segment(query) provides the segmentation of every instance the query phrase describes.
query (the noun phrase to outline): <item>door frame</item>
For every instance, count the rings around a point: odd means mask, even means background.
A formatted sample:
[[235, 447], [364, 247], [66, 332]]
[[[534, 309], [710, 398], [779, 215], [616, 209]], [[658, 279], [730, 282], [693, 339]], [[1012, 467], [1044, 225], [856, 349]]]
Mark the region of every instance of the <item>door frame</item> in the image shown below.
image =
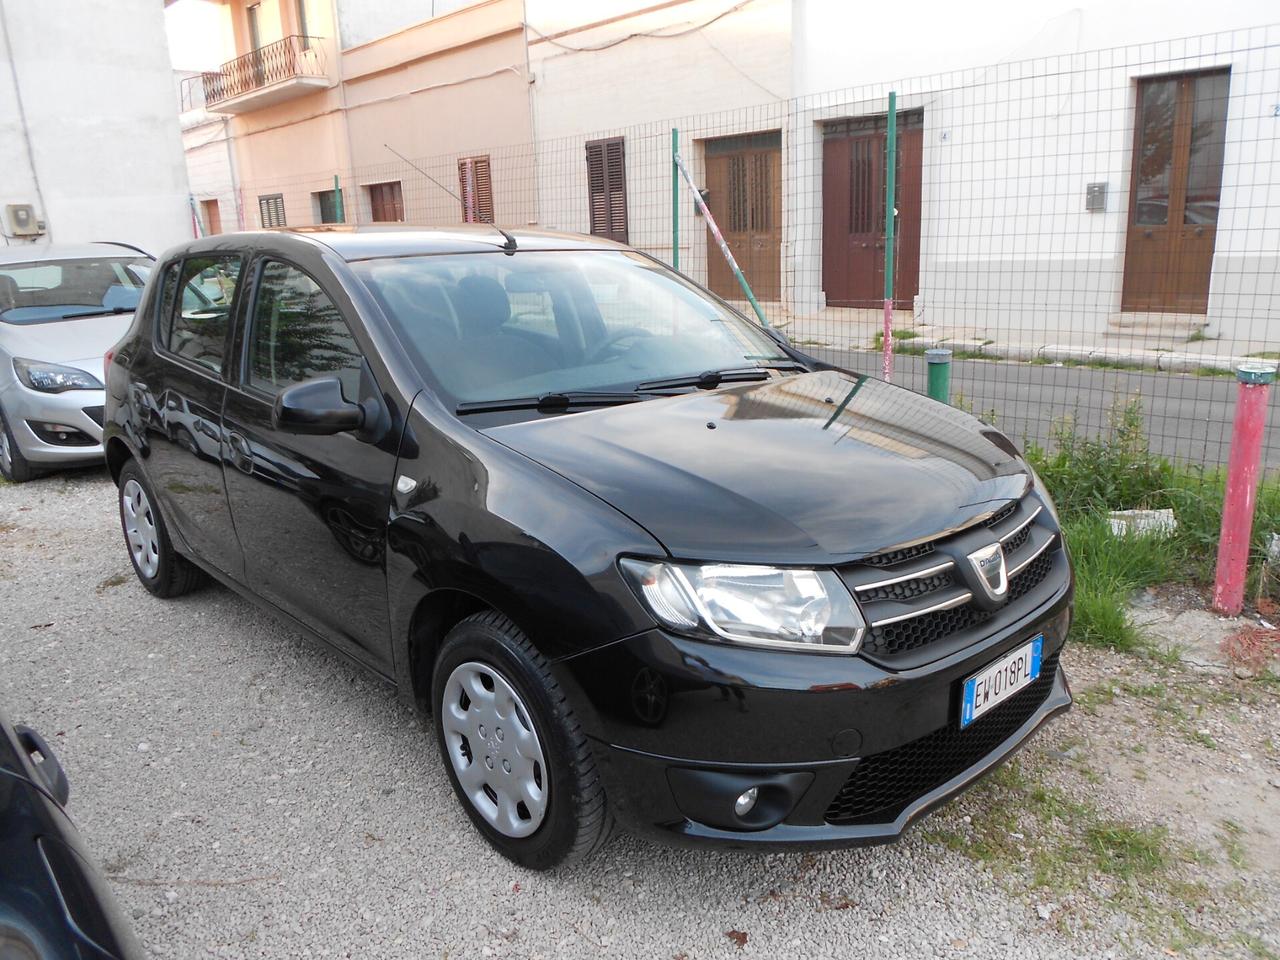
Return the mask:
[[[899, 212], [895, 233], [895, 269], [893, 299], [897, 308], [910, 309], [919, 290], [920, 257], [922, 238], [924, 134], [925, 120], [923, 106], [899, 111], [897, 115], [898, 151], [897, 201]], [[825, 305], [829, 307], [878, 308], [883, 305], [883, 255], [877, 271], [878, 284], [868, 297], [832, 296], [829, 272], [841, 266], [847, 270], [848, 248], [836, 253], [829, 246], [831, 225], [827, 216], [827, 196], [836, 187], [826, 163], [828, 140], [872, 138], [879, 142], [883, 158], [887, 112], [831, 118], [819, 124], [822, 161], [820, 207], [822, 211], [822, 288]], [[883, 249], [885, 205], [884, 188], [884, 164], [882, 158], [875, 188], [879, 198], [879, 250]], [[903, 172], [910, 162], [915, 177], [908, 177]], [[839, 176], [848, 177], [848, 170], [841, 170]], [[847, 261], [842, 265], [837, 263], [837, 258]]]
[[[1177, 313], [1201, 315], [1207, 314], [1207, 300], [1212, 281], [1212, 254], [1204, 281], [1206, 303], [1202, 310], [1177, 301], [1176, 291], [1168, 275], [1178, 257], [1176, 250], [1171, 249], [1167, 257], [1165, 278], [1162, 284], [1162, 303], [1135, 304], [1136, 293], [1129, 293], [1129, 259], [1133, 232], [1140, 226], [1136, 222], [1141, 139], [1142, 109], [1141, 94], [1144, 83], [1164, 80], [1187, 81], [1214, 74], [1224, 74], [1228, 81], [1224, 119], [1224, 149], [1226, 124], [1229, 119], [1231, 64], [1142, 75], [1133, 77], [1130, 164], [1128, 175], [1128, 199], [1122, 231], [1124, 253], [1121, 265], [1121, 286], [1119, 292], [1119, 313]], [[1165, 229], [1183, 229], [1187, 197], [1190, 156], [1190, 132], [1195, 100], [1178, 93], [1175, 102], [1171, 180]], [[1214, 224], [1214, 248], [1221, 211], [1221, 179], [1226, 169], [1225, 154], [1219, 169], [1219, 198], [1218, 219]], [[1174, 199], [1175, 191], [1180, 192], [1176, 221]]]

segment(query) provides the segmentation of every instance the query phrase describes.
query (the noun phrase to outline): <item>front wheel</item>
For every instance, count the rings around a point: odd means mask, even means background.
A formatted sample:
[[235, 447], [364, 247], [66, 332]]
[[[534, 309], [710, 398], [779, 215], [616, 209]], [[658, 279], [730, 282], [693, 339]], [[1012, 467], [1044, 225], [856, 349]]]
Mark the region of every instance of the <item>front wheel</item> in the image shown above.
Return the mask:
[[463, 619], [446, 637], [435, 666], [432, 697], [438, 746], [456, 794], [476, 827], [501, 854], [528, 869], [545, 870], [584, 858], [602, 846], [610, 831], [611, 816], [586, 738], [545, 660], [511, 621], [494, 611]]
[[4, 479], [14, 483], [26, 482], [35, 476], [35, 471], [20, 450], [2, 410], [0, 410], [0, 474]]

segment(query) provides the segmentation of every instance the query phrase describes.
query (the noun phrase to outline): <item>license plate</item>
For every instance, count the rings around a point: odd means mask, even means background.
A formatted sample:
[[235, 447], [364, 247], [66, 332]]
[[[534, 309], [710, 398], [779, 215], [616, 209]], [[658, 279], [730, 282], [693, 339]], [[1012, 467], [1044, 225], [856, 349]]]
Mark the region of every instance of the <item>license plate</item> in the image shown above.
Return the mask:
[[964, 682], [960, 724], [962, 729], [1036, 680], [1040, 674], [1042, 657], [1043, 635], [1039, 635], [1026, 644], [1013, 651], [969, 678]]

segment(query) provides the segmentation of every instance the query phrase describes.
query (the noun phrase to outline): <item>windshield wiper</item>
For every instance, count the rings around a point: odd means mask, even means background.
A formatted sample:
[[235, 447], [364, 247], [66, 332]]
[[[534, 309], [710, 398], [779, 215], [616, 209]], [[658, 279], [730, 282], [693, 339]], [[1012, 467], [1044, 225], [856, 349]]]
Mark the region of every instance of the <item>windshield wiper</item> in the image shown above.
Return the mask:
[[455, 412], [459, 416], [476, 413], [529, 409], [534, 409], [545, 412], [558, 411], [579, 406], [609, 406], [645, 400], [653, 398], [640, 391], [612, 392], [604, 391], [559, 391], [533, 396], [464, 402], [457, 405]]
[[770, 370], [808, 371], [803, 364], [793, 361], [779, 362], [781, 363], [722, 370], [711, 370], [698, 374], [648, 381], [638, 384], [635, 389], [641, 391], [687, 387], [695, 387], [708, 390], [718, 388], [722, 383], [760, 381], [770, 379]]
[[89, 318], [135, 312], [136, 308], [112, 307], [114, 308], [97, 309], [86, 312], [63, 314], [58, 319], [74, 319]]

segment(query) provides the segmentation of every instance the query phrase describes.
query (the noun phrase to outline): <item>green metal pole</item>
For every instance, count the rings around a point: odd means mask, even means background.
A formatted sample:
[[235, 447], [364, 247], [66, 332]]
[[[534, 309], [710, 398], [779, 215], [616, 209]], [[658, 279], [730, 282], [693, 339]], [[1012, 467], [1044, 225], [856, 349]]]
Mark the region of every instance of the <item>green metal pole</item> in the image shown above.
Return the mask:
[[335, 205], [335, 213], [338, 223], [345, 223], [345, 215], [342, 189], [340, 183], [339, 175], [335, 174], [334, 179]]
[[944, 348], [935, 348], [924, 351], [927, 363], [927, 393], [929, 397], [943, 403], [950, 404], [950, 389], [952, 350]]
[[687, 168], [677, 152], [674, 162], [680, 174], [686, 181], [693, 195], [695, 206], [702, 214], [708, 229], [712, 234], [734, 276], [762, 326], [769, 327], [769, 322], [753, 293], [749, 284], [732, 253], [714, 217], [702, 197]]
[[672, 158], [671, 169], [672, 191], [672, 250], [671, 263], [674, 270], [679, 271], [679, 169], [676, 160], [679, 150], [679, 136], [677, 128], [672, 128], [671, 133]]
[[894, 252], [897, 138], [896, 133], [896, 92], [890, 91], [888, 98], [886, 152], [885, 237], [883, 355], [883, 375], [886, 381], [892, 380], [893, 364], [892, 319], [894, 282]]

